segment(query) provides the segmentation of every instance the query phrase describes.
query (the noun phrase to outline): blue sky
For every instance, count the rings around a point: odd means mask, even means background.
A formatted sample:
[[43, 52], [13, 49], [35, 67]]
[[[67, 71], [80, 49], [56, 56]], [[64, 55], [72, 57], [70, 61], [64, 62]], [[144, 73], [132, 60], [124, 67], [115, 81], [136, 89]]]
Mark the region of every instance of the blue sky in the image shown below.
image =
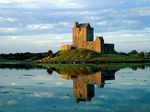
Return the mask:
[[127, 52], [135, 49], [139, 51], [150, 51], [150, 0], [0, 0], [0, 53], [21, 52], [44, 52], [48, 50], [48, 49], [52, 49], [54, 52], [57, 51], [62, 44], [71, 43], [72, 36], [71, 35], [71, 31], [72, 25], [74, 21], [83, 22], [90, 22], [91, 26], [95, 28], [95, 36], [99, 35], [104, 37], [106, 43], [115, 43], [115, 50], [120, 51]]

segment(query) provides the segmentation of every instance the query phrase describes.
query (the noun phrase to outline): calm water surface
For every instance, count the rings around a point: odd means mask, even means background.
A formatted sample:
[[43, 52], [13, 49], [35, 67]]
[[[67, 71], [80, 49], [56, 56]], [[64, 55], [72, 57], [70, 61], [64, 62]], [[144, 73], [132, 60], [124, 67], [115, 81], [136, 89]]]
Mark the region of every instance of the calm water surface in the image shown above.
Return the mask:
[[57, 68], [49, 68], [48, 70], [41, 68], [30, 68], [2, 67], [0, 69], [0, 112], [150, 112], [150, 67], [138, 68], [136, 70], [131, 68], [127, 68], [108, 70], [96, 70], [88, 66], [84, 66], [80, 67], [68, 67], [56, 69]]

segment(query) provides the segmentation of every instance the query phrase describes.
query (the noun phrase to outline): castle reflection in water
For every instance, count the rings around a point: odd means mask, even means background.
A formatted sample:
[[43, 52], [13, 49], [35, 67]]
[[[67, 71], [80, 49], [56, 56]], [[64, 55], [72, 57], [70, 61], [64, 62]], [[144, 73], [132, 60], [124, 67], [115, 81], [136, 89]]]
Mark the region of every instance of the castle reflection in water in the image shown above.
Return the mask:
[[105, 80], [114, 80], [115, 78], [115, 72], [118, 70], [100, 70], [93, 68], [85, 66], [79, 67], [74, 67], [70, 66], [72, 67], [66, 67], [59, 69], [52, 68], [48, 68], [48, 72], [50, 73], [54, 70], [58, 73], [59, 73], [61, 78], [67, 80], [72, 80], [73, 82], [73, 94], [76, 98], [77, 103], [79, 103], [81, 101], [91, 101], [91, 100], [95, 95], [95, 85], [100, 88], [103, 88], [105, 83]]

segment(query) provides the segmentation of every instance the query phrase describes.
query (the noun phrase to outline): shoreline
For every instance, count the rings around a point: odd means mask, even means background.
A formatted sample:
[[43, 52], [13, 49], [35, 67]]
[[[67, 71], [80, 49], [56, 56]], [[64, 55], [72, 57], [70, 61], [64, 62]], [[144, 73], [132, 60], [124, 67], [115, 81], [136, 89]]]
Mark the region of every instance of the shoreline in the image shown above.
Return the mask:
[[74, 60], [66, 61], [51, 61], [47, 62], [46, 60], [46, 62], [42, 61], [36, 61], [33, 63], [42, 64], [109, 64], [113, 63], [111, 64], [116, 63], [130, 63], [128, 64], [133, 63], [150, 63], [150, 59], [137, 59], [135, 60], [106, 60], [98, 61], [100, 60], [88, 61], [72, 61]]
[[75, 67], [79, 68], [78, 67], [80, 68], [85, 67], [99, 68], [101, 70], [111, 70], [118, 69], [127, 68], [131, 68], [135, 70], [139, 68], [144, 69], [142, 68], [149, 67], [150, 65], [150, 63], [149, 62], [135, 63], [131, 62], [133, 63], [122, 63], [124, 62], [117, 63], [113, 62], [115, 63], [74, 63], [76, 64], [68, 63], [37, 63], [30, 61], [31, 62], [27, 61], [29, 62], [21, 61], [23, 62], [19, 61], [20, 62], [12, 60], [11, 59], [11, 63], [10, 61], [8, 62], [9, 61], [5, 62], [3, 61], [2, 63], [0, 60], [0, 67], [5, 68], [19, 68], [17, 69], [21, 68], [19, 69], [27, 68], [25, 69], [36, 68], [48, 69], [51, 68], [49, 69], [53, 68], [60, 69], [73, 67], [77, 68]]
[[100, 62], [100, 60], [86, 61], [88, 60], [82, 61], [78, 60], [80, 61], [71, 60], [65, 61], [66, 60], [62, 61], [48, 61], [50, 62], [46, 61], [41, 61], [37, 60], [35, 61], [29, 60], [31, 61], [25, 60], [0, 60], [0, 64], [7, 64], [5, 63], [10, 64], [15, 64], [13, 63], [18, 64], [24, 63], [29, 64], [27, 63], [32, 64], [73, 64], [71, 65], [78, 64], [116, 64], [114, 63], [118, 64], [116, 63], [120, 64], [123, 63], [127, 64], [131, 64], [132, 62], [132, 64], [141, 63], [141, 64], [148, 63], [150, 64], [150, 59], [137, 59], [133, 60], [101, 60]]

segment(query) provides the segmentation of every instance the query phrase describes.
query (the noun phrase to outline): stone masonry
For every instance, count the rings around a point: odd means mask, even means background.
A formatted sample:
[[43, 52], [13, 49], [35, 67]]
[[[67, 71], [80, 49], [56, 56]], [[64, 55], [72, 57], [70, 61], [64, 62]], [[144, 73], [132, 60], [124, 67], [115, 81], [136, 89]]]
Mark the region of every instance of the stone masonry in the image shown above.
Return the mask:
[[72, 45], [65, 45], [61, 46], [61, 50], [67, 50], [75, 48], [81, 48], [88, 49], [101, 53], [109, 53], [114, 52], [114, 44], [108, 44], [104, 43], [104, 40], [102, 36], [101, 37], [99, 36], [97, 36], [94, 42], [94, 28], [91, 27], [89, 23], [83, 23], [79, 24], [78, 22], [74, 22], [74, 24], [72, 30], [72, 38], [73, 42]]

